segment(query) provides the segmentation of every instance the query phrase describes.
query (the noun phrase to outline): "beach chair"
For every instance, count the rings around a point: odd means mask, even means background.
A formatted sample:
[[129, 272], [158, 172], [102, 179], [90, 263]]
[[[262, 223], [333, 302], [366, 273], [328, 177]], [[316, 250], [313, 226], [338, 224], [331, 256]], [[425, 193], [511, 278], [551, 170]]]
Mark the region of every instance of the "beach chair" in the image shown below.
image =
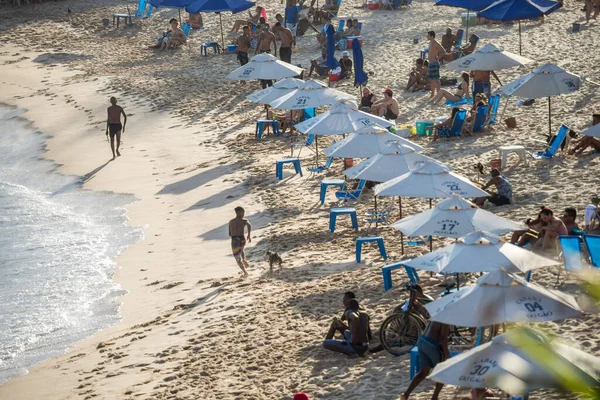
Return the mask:
[[334, 156], [332, 156], [328, 158], [325, 164], [326, 165], [320, 165], [316, 167], [312, 168], [307, 168], [308, 171], [317, 174], [329, 169], [333, 161]]
[[345, 24], [345, 20], [343, 19], [342, 18], [339, 22], [337, 30], [338, 33], [341, 33], [343, 31]]
[[463, 29], [458, 29], [456, 32], [456, 42], [455, 49], [460, 49], [460, 47], [461, 47], [464, 34], [464, 33]]
[[447, 107], [458, 107], [464, 105], [472, 105], [473, 103], [473, 97], [463, 97], [461, 100], [454, 102], [447, 101], [446, 104]]
[[359, 198], [364, 188], [366, 181], [364, 180], [360, 180], [358, 185], [356, 189], [354, 190], [344, 190], [338, 191], [334, 194], [338, 200], [342, 200], [345, 202], [349, 200], [355, 200]]
[[[147, 0], [139, 0], [138, 7], [136, 14], [137, 19], [138, 18], [149, 18], [151, 15], [153, 7]], [[146, 8], [148, 8], [147, 10], [146, 12]]]
[[365, 212], [367, 218], [363, 220], [370, 225], [374, 223], [375, 224], [382, 223], [389, 224], [388, 219], [389, 215], [392, 213], [394, 206], [394, 198], [390, 197], [389, 203], [387, 209], [379, 210], [371, 209]]
[[585, 242], [591, 264], [598, 269], [600, 266], [600, 236], [596, 235], [584, 235], [583, 238]]
[[569, 129], [564, 123], [559, 129], [556, 137], [550, 146], [546, 150], [531, 154], [534, 159], [550, 159], [555, 155], [564, 139], [565, 139]]
[[477, 107], [475, 118], [471, 129], [467, 128], [467, 130], [472, 136], [476, 132], [481, 131], [485, 129], [485, 124], [487, 117], [489, 106], [487, 105]]
[[496, 95], [492, 95], [489, 99], [489, 104], [490, 110], [488, 118], [486, 125], [492, 125], [496, 124], [496, 119], [500, 101], [500, 94], [494, 94]]
[[438, 129], [438, 137], [448, 138], [453, 137], [460, 136], [464, 127], [465, 122], [467, 113], [467, 111], [461, 108], [455, 115], [454, 120], [451, 126], [447, 129]]
[[303, 143], [292, 143], [291, 146], [291, 153], [293, 157], [294, 148], [299, 148], [298, 155], [295, 157], [297, 158], [299, 157], [301, 152], [303, 148], [308, 147], [309, 149], [312, 145], [315, 139], [315, 135], [313, 134], [309, 134], [305, 142]]
[[185, 22], [181, 24], [181, 29], [186, 37], [188, 37], [191, 30], [191, 24], [186, 22]]
[[582, 259], [582, 248], [580, 239], [578, 236], [562, 235], [558, 237], [558, 240], [561, 248], [564, 265], [567, 272], [576, 272], [581, 271], [584, 267]]

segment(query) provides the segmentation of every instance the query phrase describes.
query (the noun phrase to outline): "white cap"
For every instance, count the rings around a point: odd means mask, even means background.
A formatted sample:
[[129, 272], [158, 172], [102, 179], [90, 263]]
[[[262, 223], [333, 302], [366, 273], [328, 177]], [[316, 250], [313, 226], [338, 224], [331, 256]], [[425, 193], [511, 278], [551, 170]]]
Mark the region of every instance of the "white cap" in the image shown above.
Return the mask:
[[342, 54], [343, 57], [345, 57], [349, 56], [349, 52], [347, 51], [343, 51]]

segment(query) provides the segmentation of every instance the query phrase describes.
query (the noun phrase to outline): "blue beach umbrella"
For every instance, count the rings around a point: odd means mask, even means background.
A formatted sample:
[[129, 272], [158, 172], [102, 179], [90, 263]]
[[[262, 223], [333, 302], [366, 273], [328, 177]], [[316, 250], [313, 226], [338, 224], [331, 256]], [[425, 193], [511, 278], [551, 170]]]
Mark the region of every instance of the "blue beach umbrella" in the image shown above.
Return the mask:
[[[207, 13], [212, 12], [219, 14], [222, 42], [223, 49], [224, 47], [224, 39], [221, 12], [231, 11], [234, 14], [246, 10], [255, 6], [256, 3], [245, 0], [192, 0], [189, 5], [186, 6], [186, 11], [193, 14], [201, 12]], [[169, 0], [173, 2], [178, 0]]]
[[155, 8], [179, 8], [179, 22], [181, 25], [181, 9], [191, 4], [195, 0], [150, 0], [151, 6]]
[[493, 4], [495, 0], [436, 0], [434, 5], [440, 5], [467, 9], [466, 37], [468, 41], [469, 18], [469, 14], [470, 11], [480, 11], [488, 7]]
[[330, 68], [336, 68], [340, 65], [334, 57], [335, 49], [335, 39], [334, 34], [335, 36], [333, 25], [329, 24], [326, 31], [327, 37], [327, 53], [326, 66]]
[[543, 15], [547, 15], [561, 7], [561, 3], [555, 1], [539, 0], [499, 0], [494, 3], [482, 11], [478, 12], [478, 16], [492, 20], [503, 21], [509, 21], [518, 20], [519, 28], [519, 54], [521, 55], [522, 48], [521, 43], [521, 27], [520, 20], [527, 19], [537, 18]]
[[352, 48], [353, 52], [354, 65], [355, 73], [355, 77], [354, 86], [357, 87], [367, 84], [368, 80], [368, 76], [363, 69], [364, 60], [361, 47], [359, 41], [360, 40], [353, 40]]

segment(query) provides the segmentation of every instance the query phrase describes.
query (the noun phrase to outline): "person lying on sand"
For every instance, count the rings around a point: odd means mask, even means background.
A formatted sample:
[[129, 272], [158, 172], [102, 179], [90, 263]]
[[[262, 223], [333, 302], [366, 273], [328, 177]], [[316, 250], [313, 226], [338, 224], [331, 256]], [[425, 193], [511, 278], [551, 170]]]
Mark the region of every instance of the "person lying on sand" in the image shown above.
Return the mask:
[[[251, 225], [249, 221], [244, 218], [245, 210], [239, 206], [234, 209], [236, 214], [235, 218], [229, 221], [229, 235], [231, 238], [232, 253], [238, 265], [243, 273], [244, 277], [248, 276], [247, 269], [249, 265], [245, 258], [245, 253], [244, 251], [246, 243], [246, 239], [249, 244], [251, 241]], [[247, 237], [244, 236], [246, 226], [248, 229]]]
[[512, 203], [512, 186], [505, 177], [501, 175], [499, 169], [491, 169], [491, 179], [481, 188], [484, 190], [493, 185], [496, 186], [497, 192], [488, 197], [484, 197], [476, 198], [474, 202], [479, 207], [483, 207], [486, 200], [490, 201], [492, 203], [497, 206], [507, 205]]
[[386, 88], [384, 92], [384, 98], [375, 102], [371, 108], [371, 113], [385, 118], [385, 119], [394, 121], [398, 118], [399, 112], [399, 106], [397, 101], [393, 97], [393, 92], [390, 88]]
[[203, 28], [203, 21], [201, 13], [197, 13], [193, 14], [194, 13], [189, 13], [189, 16], [187, 21], [185, 22], [189, 23], [192, 29], [198, 29]]
[[[121, 134], [124, 133], [127, 120], [127, 116], [122, 107], [117, 105], [117, 101], [116, 97], [111, 97], [110, 100], [111, 106], [107, 110], [108, 115], [107, 120], [106, 135], [108, 136], [110, 133], [110, 143], [113, 156], [112, 160], [121, 155], [119, 149], [121, 141]], [[115, 157], [115, 152], [114, 139], [116, 135], [117, 140], [116, 153]], [[121, 114], [124, 119], [123, 124], [121, 124]]]
[[165, 32], [162, 38], [158, 44], [148, 47], [154, 49], [159, 49], [164, 50], [168, 48], [173, 49], [181, 45], [186, 43], [186, 37], [183, 31], [178, 27], [178, 23], [177, 19], [173, 18], [169, 21], [171, 29]]
[[469, 90], [469, 73], [462, 73], [461, 75], [460, 82], [456, 91], [452, 93], [445, 89], [438, 90], [437, 95], [432, 98], [432, 103], [437, 104], [444, 99], [451, 102], [456, 102], [460, 101], [464, 96], [468, 97], [470, 93]]
[[[600, 140], [590, 136], [584, 136], [583, 138], [573, 144], [576, 146], [573, 149], [569, 150], [569, 154], [581, 155], [585, 149], [586, 150], [589, 147], [593, 148], [596, 152], [600, 152]], [[600, 123], [600, 114], [593, 114], [593, 118], [592, 125], [596, 125]]]
[[[418, 338], [417, 345], [418, 350], [420, 371], [412, 380], [408, 388], [401, 396], [401, 400], [408, 400], [410, 395], [414, 390], [428, 375], [431, 370], [439, 363], [449, 358], [448, 339], [450, 328], [448, 325], [437, 322], [430, 321], [423, 334]], [[436, 382], [432, 400], [437, 400], [440, 392], [443, 387], [443, 383]]]
[[551, 250], [556, 252], [558, 250], [557, 241], [557, 237], [560, 235], [567, 235], [568, 233], [567, 229], [563, 221], [558, 218], [554, 217], [552, 209], [544, 208], [541, 212], [541, 220], [545, 225], [540, 230], [540, 239], [531, 248], [535, 250]]
[[349, 355], [357, 355], [362, 356], [368, 349], [368, 345], [372, 335], [369, 323], [369, 317], [366, 312], [360, 310], [359, 302], [355, 299], [348, 300], [348, 309], [344, 312], [344, 316], [348, 323], [347, 325], [340, 321], [341, 324], [348, 327], [342, 333], [344, 340], [338, 340], [332, 339], [336, 329], [333, 330], [333, 334], [329, 336], [331, 329], [327, 337], [323, 343], [323, 348], [336, 352], [343, 353]]
[[263, 12], [263, 7], [259, 6], [257, 6], [255, 10], [255, 14], [253, 15], [249, 9], [248, 12], [248, 16], [249, 16], [247, 20], [236, 20], [234, 23], [230, 32], [238, 32], [241, 26], [248, 25], [253, 26], [258, 24]]

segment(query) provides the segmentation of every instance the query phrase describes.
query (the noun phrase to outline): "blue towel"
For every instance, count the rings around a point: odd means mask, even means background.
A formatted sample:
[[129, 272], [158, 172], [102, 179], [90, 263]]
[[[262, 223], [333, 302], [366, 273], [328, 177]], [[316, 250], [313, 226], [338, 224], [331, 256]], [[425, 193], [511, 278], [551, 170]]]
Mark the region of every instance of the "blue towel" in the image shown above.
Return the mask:
[[473, 98], [471, 97], [467, 98], [463, 97], [462, 99], [456, 102], [451, 102], [447, 101], [446, 104], [446, 106], [451, 107], [457, 107], [463, 105], [472, 105], [473, 103]]

